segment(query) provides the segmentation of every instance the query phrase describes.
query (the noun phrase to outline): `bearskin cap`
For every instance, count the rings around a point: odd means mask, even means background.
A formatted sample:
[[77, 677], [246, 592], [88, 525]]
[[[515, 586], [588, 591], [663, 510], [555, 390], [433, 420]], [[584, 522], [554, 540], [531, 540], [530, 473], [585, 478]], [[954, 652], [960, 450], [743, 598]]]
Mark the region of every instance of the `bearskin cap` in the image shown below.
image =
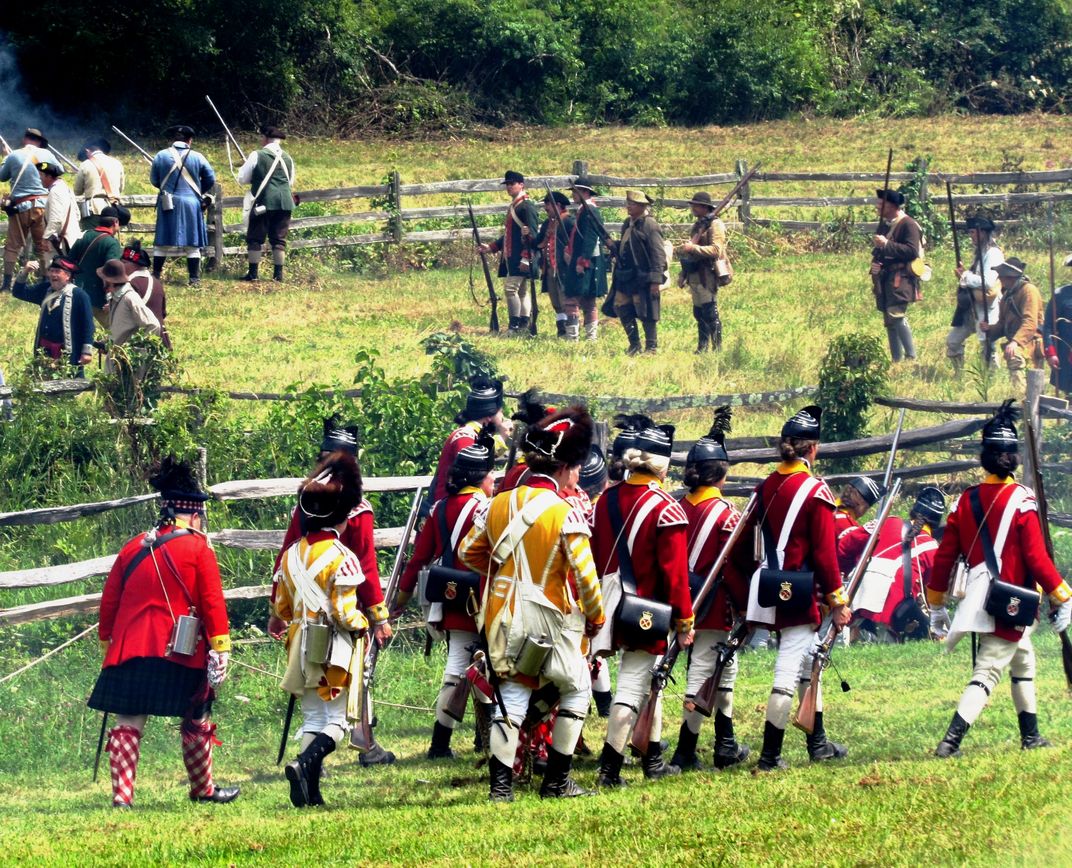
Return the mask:
[[577, 405], [549, 415], [527, 431], [525, 440], [526, 460], [531, 455], [536, 462], [550, 460], [560, 465], [569, 467], [583, 465], [588, 455], [594, 432], [594, 423], [585, 406]]
[[351, 511], [362, 501], [362, 483], [360, 470], [354, 455], [342, 448], [333, 452], [319, 462], [311, 475], [299, 487], [298, 503], [304, 529], [307, 533], [336, 525], [346, 519]]

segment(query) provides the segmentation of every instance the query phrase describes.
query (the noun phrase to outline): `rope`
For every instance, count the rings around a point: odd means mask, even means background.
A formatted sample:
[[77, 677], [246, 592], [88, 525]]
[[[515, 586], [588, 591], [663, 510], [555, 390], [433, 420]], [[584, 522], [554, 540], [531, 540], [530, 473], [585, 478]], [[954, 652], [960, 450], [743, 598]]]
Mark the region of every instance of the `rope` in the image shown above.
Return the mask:
[[98, 628], [98, 623], [96, 622], [77, 635], [16, 670], [8, 675], [0, 679], [0, 685], [12, 679], [68, 647], [94, 630]]

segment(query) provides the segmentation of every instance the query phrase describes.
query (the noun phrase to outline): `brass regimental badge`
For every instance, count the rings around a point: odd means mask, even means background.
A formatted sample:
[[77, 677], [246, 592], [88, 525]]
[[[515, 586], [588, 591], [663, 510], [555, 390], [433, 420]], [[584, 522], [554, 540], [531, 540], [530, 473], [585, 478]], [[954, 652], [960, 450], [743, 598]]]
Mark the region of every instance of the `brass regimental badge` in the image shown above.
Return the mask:
[[457, 595], [457, 583], [454, 581], [449, 581], [446, 586], [444, 593], [445, 600], [454, 600]]
[[1020, 608], [1021, 598], [1013, 596], [1009, 601], [1006, 608], [1008, 616], [1015, 617], [1019, 612]]
[[786, 602], [790, 600], [792, 596], [792, 586], [790, 582], [782, 582], [780, 586], [779, 597], [780, 601]]
[[644, 611], [639, 621], [639, 627], [643, 630], [650, 630], [653, 626], [653, 613], [649, 611]]

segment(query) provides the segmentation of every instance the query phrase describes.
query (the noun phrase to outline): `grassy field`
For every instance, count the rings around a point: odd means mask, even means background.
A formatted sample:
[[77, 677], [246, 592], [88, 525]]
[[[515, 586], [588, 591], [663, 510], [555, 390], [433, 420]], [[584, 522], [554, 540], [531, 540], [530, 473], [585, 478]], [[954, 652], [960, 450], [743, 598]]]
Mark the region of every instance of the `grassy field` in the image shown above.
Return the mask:
[[[475, 769], [468, 722], [455, 736], [456, 761], [426, 761], [431, 714], [379, 705], [380, 740], [401, 759], [391, 768], [361, 769], [353, 752], [341, 751], [329, 759], [325, 812], [293, 813], [280, 771], [273, 764], [285, 701], [273, 678], [235, 666], [216, 709], [223, 746], [216, 751], [217, 780], [242, 786], [242, 797], [230, 806], [194, 806], [187, 801], [176, 726], [168, 721], [152, 720], [143, 743], [133, 813], [112, 813], [106, 761], [98, 784], [89, 781], [99, 717], [82, 706], [97, 671], [95, 644], [89, 639], [1, 688], [4, 786], [0, 799], [5, 815], [0, 841], [5, 862], [44, 864], [240, 864], [392, 863], [545, 865], [567, 860], [619, 865], [692, 864], [954, 865], [1067, 864], [1064, 783], [1072, 772], [1067, 736], [1072, 714], [1061, 676], [1056, 638], [1048, 631], [1039, 638], [1041, 727], [1056, 743], [1055, 749], [1022, 754], [1006, 687], [966, 738], [963, 758], [945, 763], [931, 758], [969, 673], [970, 652], [965, 642], [949, 657], [933, 644], [855, 647], [839, 653], [839, 667], [853, 685], [852, 693], [827, 692], [828, 730], [852, 748], [844, 762], [809, 766], [799, 732], [787, 735], [788, 773], [754, 777], [747, 767], [721, 773], [710, 771], [660, 783], [645, 783], [637, 766], [624, 771], [633, 787], [564, 803], [540, 802], [534, 790], [522, 788], [513, 806], [487, 804], [485, 771]], [[440, 647], [427, 663], [410, 639], [408, 649], [383, 655], [380, 698], [386, 702], [427, 707], [433, 702], [443, 659]], [[737, 691], [737, 733], [758, 751], [774, 653], [761, 649], [745, 655]], [[275, 672], [282, 666], [278, 648], [241, 644], [235, 659]], [[586, 739], [598, 754], [605, 723], [593, 717], [586, 723]], [[676, 740], [679, 703], [672, 696], [666, 703], [666, 735]], [[596, 762], [579, 760], [575, 775], [583, 785], [594, 785]], [[710, 758], [710, 722], [700, 740]]]

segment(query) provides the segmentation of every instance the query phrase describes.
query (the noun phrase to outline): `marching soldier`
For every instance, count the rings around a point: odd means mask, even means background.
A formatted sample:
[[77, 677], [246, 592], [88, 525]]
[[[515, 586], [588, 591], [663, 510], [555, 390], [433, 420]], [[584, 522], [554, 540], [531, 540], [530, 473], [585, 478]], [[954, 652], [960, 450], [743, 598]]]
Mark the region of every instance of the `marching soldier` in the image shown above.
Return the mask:
[[641, 427], [648, 422], [648, 417], [638, 414], [620, 414], [614, 417], [614, 427], [619, 428], [620, 432], [611, 445], [611, 458], [607, 465], [608, 483], [610, 487], [623, 481], [627, 472], [624, 457], [626, 450], [632, 447], [635, 442], [637, 434]]
[[200, 285], [202, 249], [208, 246], [207, 227], [203, 212], [206, 197], [212, 195], [217, 178], [207, 159], [200, 153], [192, 149], [193, 129], [186, 125], [178, 125], [167, 130], [176, 137], [171, 146], [158, 152], [153, 160], [150, 172], [150, 183], [159, 190], [156, 209], [155, 244], [153, 254], [153, 276], [160, 277], [167, 256], [184, 256], [187, 262], [189, 286]]
[[724, 222], [715, 215], [715, 205], [709, 192], [703, 191], [694, 194], [689, 203], [695, 220], [690, 230], [690, 239], [678, 248], [681, 261], [680, 284], [688, 287], [692, 297], [693, 311], [698, 330], [697, 355], [706, 352], [709, 346], [712, 351], [720, 351], [722, 342], [722, 328], [717, 305], [717, 293], [725, 277], [720, 271], [720, 264], [727, 262], [727, 234]]
[[212, 746], [218, 743], [210, 716], [215, 691], [226, 676], [230, 650], [229, 625], [216, 558], [204, 532], [205, 503], [211, 497], [201, 490], [188, 464], [167, 458], [150, 482], [161, 493], [161, 515], [156, 528], [129, 541], [120, 552], [105, 583], [100, 606], [99, 637], [105, 649], [103, 667], [88, 701], [89, 707], [117, 715], [108, 739], [114, 808], [131, 808], [141, 741], [148, 715], [181, 718], [182, 752], [190, 783], [190, 799], [197, 802], [230, 803], [240, 794], [237, 787], [217, 787], [213, 777]]
[[[721, 493], [720, 486], [726, 481], [730, 459], [725, 448], [725, 434], [730, 430], [731, 412], [729, 407], [719, 407], [715, 413], [715, 420], [708, 434], [698, 440], [687, 455], [684, 476], [687, 493], [680, 502], [688, 519], [688, 567], [694, 594], [707, 576], [740, 518], [740, 513]], [[695, 641], [690, 649], [683, 717], [677, 747], [670, 764], [685, 771], [702, 769], [696, 749], [703, 719], [692, 700], [713, 674], [719, 659], [719, 644], [727, 642], [735, 617], [729, 595], [722, 584], [697, 615]], [[733, 692], [738, 670], [736, 654], [725, 668], [719, 680], [714, 718], [715, 730], [714, 765], [721, 769], [743, 762], [750, 754], [749, 746], [736, 742], [733, 725]]]
[[581, 175], [570, 186], [573, 201], [578, 205], [576, 216], [565, 252], [566, 266], [564, 271], [565, 289], [565, 305], [567, 316], [578, 320], [582, 311], [586, 338], [590, 342], [598, 338], [598, 316], [597, 299], [607, 293], [608, 256], [603, 243], [607, 235], [595, 198], [595, 192], [590, 179]]
[[565, 308], [564, 285], [566, 270], [565, 252], [574, 222], [568, 211], [569, 200], [560, 192], [548, 192], [544, 199], [544, 207], [549, 217], [541, 225], [535, 241], [536, 248], [540, 250], [544, 266], [542, 270], [543, 290], [548, 295], [556, 315], [557, 336], [571, 340], [578, 340], [577, 318], [573, 317], [572, 328]]
[[[842, 489], [834, 514], [835, 538], [839, 541], [850, 531], [861, 526], [860, 521], [870, 508], [883, 497], [882, 486], [865, 476], [857, 476], [850, 480]], [[846, 572], [843, 566], [842, 572]]]
[[107, 206], [117, 204], [124, 191], [125, 185], [125, 175], [123, 167], [119, 160], [110, 156], [111, 146], [107, 139], [101, 138], [87, 142], [83, 149], [87, 158], [81, 162], [73, 182], [74, 194], [83, 198], [88, 213], [82, 221], [81, 229], [84, 231], [95, 226], [94, 216], [99, 215]]
[[[802, 697], [810, 681], [811, 657], [820, 621], [819, 600], [831, 608], [833, 623], [842, 629], [851, 619], [838, 565], [833, 522], [835, 499], [825, 483], [811, 474], [819, 446], [821, 408], [809, 405], [790, 418], [782, 428], [779, 449], [782, 461], [757, 490], [759, 500], [727, 564], [727, 583], [735, 603], [753, 623], [781, 633], [772, 690], [767, 704], [763, 746], [756, 769], [765, 772], [788, 768], [781, 754], [795, 686]], [[812, 762], [845, 757], [847, 748], [828, 740], [824, 730], [821, 691], [817, 698], [814, 732], [807, 736], [807, 751]]]
[[[655, 659], [667, 650], [667, 634], [673, 628], [682, 647], [692, 646], [694, 619], [688, 588], [687, 518], [683, 509], [661, 486], [669, 467], [674, 428], [668, 425], [656, 426], [649, 418], [623, 456], [629, 474], [623, 482], [605, 492], [596, 505], [593, 535], [593, 551], [609, 609], [628, 594], [670, 609], [669, 622], [661, 629], [654, 624], [652, 611], [643, 613], [638, 624], [609, 623], [593, 644], [595, 654], [601, 657], [622, 649], [616, 689], [600, 763], [599, 786], [622, 786], [621, 770], [626, 745], [643, 702], [649, 695]], [[641, 763], [646, 778], [655, 779], [680, 773], [679, 767], [666, 763], [661, 753], [661, 708], [656, 710], [648, 748]]]
[[643, 352], [651, 354], [658, 350], [657, 325], [660, 318], [660, 295], [667, 263], [661, 228], [649, 212], [655, 201], [642, 191], [628, 190], [626, 194], [627, 219], [623, 222], [621, 238], [612, 247], [616, 259], [612, 287], [615, 314], [619, 317], [629, 340], [627, 354], [633, 356], [642, 352], [637, 321], [641, 322], [645, 338]]
[[935, 752], [941, 758], [959, 755], [961, 741], [987, 704], [1005, 669], [1010, 670], [1012, 702], [1017, 713], [1022, 749], [1046, 748], [1050, 743], [1039, 734], [1035, 685], [1036, 659], [1030, 637], [1038, 624], [1039, 584], [1057, 609], [1054, 627], [1057, 632], [1067, 629], [1072, 618], [1072, 593], [1047, 554], [1035, 495], [1012, 477], [1019, 465], [1018, 439], [1015, 423], [1020, 413], [1009, 399], [983, 429], [980, 463], [988, 475], [983, 482], [964, 491], [950, 515], [926, 589], [933, 632], [941, 633], [950, 620], [944, 603], [958, 558], [967, 559], [968, 575], [964, 598], [958, 603], [946, 647], [951, 649], [963, 635], [972, 631], [980, 636], [972, 675], [946, 733]]
[[450, 468], [461, 450], [475, 443], [478, 434], [486, 424], [493, 424], [499, 436], [496, 441], [498, 449], [503, 446], [502, 436], [509, 436], [512, 429], [512, 422], [505, 420], [503, 414], [504, 395], [502, 381], [482, 376], [476, 376], [470, 379], [470, 391], [466, 399], [465, 407], [455, 420], [459, 426], [448, 437], [444, 443], [426, 502], [430, 508], [431, 504], [444, 498], [447, 494], [446, 486]]
[[42, 183], [48, 192], [46, 203], [45, 236], [54, 251], [59, 255], [66, 255], [80, 237], [78, 212], [78, 208], [74, 195], [62, 177], [65, 171], [61, 162], [53, 160], [41, 162], [38, 167]]
[[984, 327], [990, 340], [1005, 339], [1002, 348], [1012, 387], [1022, 392], [1025, 387], [1024, 368], [1042, 369], [1045, 363], [1041, 330], [1044, 318], [1043, 302], [1039, 290], [1025, 273], [1026, 266], [1022, 260], [1012, 257], [995, 267], [1001, 286], [998, 323]]
[[[588, 794], [569, 778], [573, 756], [589, 706], [592, 679], [580, 647], [581, 634], [594, 635], [605, 622], [601, 594], [589, 542], [590, 529], [582, 514], [563, 499], [561, 493], [575, 477], [589, 451], [594, 425], [583, 407], [573, 407], [548, 416], [526, 434], [526, 462], [532, 473], [524, 485], [495, 496], [485, 513], [478, 514], [458, 553], [468, 567], [487, 579], [482, 590], [482, 604], [478, 623], [487, 639], [489, 660], [499, 682], [491, 731], [490, 800], [513, 801], [513, 769], [520, 726], [525, 719], [534, 690], [552, 687], [560, 696], [540, 797], [564, 798]], [[515, 619], [543, 619], [544, 629], [534, 625], [519, 649], [511, 641], [511, 622]], [[577, 591], [576, 600], [569, 579], [571, 574]], [[545, 644], [549, 638], [553, 647], [548, 653]], [[546, 614], [553, 609], [560, 617]]]
[[[945, 497], [939, 489], [929, 485], [921, 490], [906, 520], [890, 515], [880, 530], [874, 552], [852, 603], [854, 615], [871, 621], [879, 638], [888, 637], [891, 642], [928, 638], [929, 617], [919, 602], [924, 596], [924, 586], [929, 579], [938, 545], [931, 531], [939, 526], [946, 510]], [[853, 529], [838, 540], [838, 557], [845, 574], [855, 567], [869, 539], [875, 523]]]
[[874, 281], [873, 290], [878, 310], [882, 312], [893, 362], [916, 360], [916, 350], [907, 317], [907, 307], [918, 299], [919, 279], [912, 269], [915, 262], [922, 260], [922, 233], [918, 223], [904, 212], [905, 194], [894, 190], [877, 190], [879, 220], [887, 225], [887, 235], [876, 234], [872, 239], [874, 247], [871, 271]]
[[[458, 549], [473, 524], [476, 511], [484, 509], [492, 493], [495, 450], [492, 425], [488, 425], [480, 432], [475, 443], [461, 450], [451, 467], [447, 482], [447, 497], [437, 502], [417, 537], [413, 553], [400, 580], [397, 610], [402, 611], [418, 587], [418, 575], [433, 563], [455, 571], [462, 569]], [[436, 705], [436, 717], [427, 759], [454, 758], [450, 745], [453, 732], [461, 721], [449, 714], [449, 704], [456, 687], [463, 680], [478, 639], [478, 629], [474, 618], [479, 606], [479, 577], [472, 573], [472, 590], [456, 586], [445, 590], [442, 602], [419, 601], [426, 610], [425, 617], [431, 638], [447, 638], [447, 661]]]
[[48, 267], [46, 278], [32, 284], [27, 283], [31, 276], [37, 274], [37, 262], [31, 261], [23, 267], [13, 288], [13, 297], [40, 306], [40, 313], [34, 340], [34, 351], [56, 361], [66, 360], [77, 377], [83, 376], [83, 367], [92, 360], [94, 325], [92, 306], [88, 295], [71, 280], [79, 271], [78, 265], [68, 259], [56, 256]]
[[150, 269], [150, 257], [142, 248], [140, 240], [134, 238], [123, 250], [121, 258], [127, 272], [129, 284], [139, 295], [160, 324], [161, 328], [160, 337], [165, 347], [171, 351], [172, 346], [166, 325], [167, 308], [163, 284], [161, 280], [153, 276]]
[[499, 239], [489, 244], [481, 244], [478, 249], [484, 253], [500, 253], [499, 276], [505, 278], [504, 287], [509, 315], [509, 336], [519, 336], [528, 332], [531, 302], [526, 289], [526, 281], [536, 276], [532, 250], [539, 228], [539, 219], [536, 207], [529, 199], [523, 174], [513, 171], [507, 171], [502, 182], [511, 200], [507, 213], [503, 233]]
[[296, 759], [286, 765], [285, 775], [290, 785], [290, 802], [296, 807], [324, 805], [320, 785], [323, 762], [348, 732], [347, 722], [359, 719], [357, 708], [364, 656], [353, 646], [367, 631], [370, 624], [363, 613], [358, 588], [370, 583], [357, 556], [342, 541], [341, 536], [349, 527], [349, 515], [362, 501], [361, 475], [355, 458], [349, 451], [339, 449], [320, 462], [299, 490], [298, 509], [302, 517], [303, 537], [284, 549], [272, 604], [273, 615], [287, 623], [286, 637], [288, 660], [282, 686], [289, 694], [301, 698], [303, 719], [301, 747]]
[[257, 281], [263, 246], [266, 238], [272, 251], [273, 281], [282, 282], [285, 257], [286, 239], [289, 231], [291, 216], [294, 206], [293, 191], [296, 175], [292, 157], [282, 149], [281, 142], [287, 137], [280, 128], [268, 125], [262, 128], [262, 148], [250, 154], [238, 173], [239, 184], [249, 184], [253, 197], [246, 234], [248, 270], [242, 281]]
[[986, 215], [974, 215], [965, 222], [975, 249], [973, 264], [967, 269], [958, 264], [954, 269], [958, 279], [957, 304], [946, 341], [946, 350], [956, 374], [963, 369], [965, 343], [973, 334], [977, 335], [986, 363], [992, 366], [996, 364], [993, 341], [982, 326], [997, 324], [999, 313], [999, 285], [996, 266], [1004, 262], [1004, 255], [992, 238], [996, 225]]
[[28, 239], [32, 240], [35, 255], [42, 264], [51, 249], [45, 235], [47, 193], [37, 168], [41, 162], [53, 162], [55, 158], [47, 148], [48, 140], [38, 129], [28, 128], [24, 133], [22, 147], [13, 151], [4, 147], [5, 158], [0, 166], [0, 181], [11, 181], [11, 191], [5, 202], [8, 215], [8, 227], [4, 249], [4, 274], [0, 293], [10, 291], [17, 264]]

